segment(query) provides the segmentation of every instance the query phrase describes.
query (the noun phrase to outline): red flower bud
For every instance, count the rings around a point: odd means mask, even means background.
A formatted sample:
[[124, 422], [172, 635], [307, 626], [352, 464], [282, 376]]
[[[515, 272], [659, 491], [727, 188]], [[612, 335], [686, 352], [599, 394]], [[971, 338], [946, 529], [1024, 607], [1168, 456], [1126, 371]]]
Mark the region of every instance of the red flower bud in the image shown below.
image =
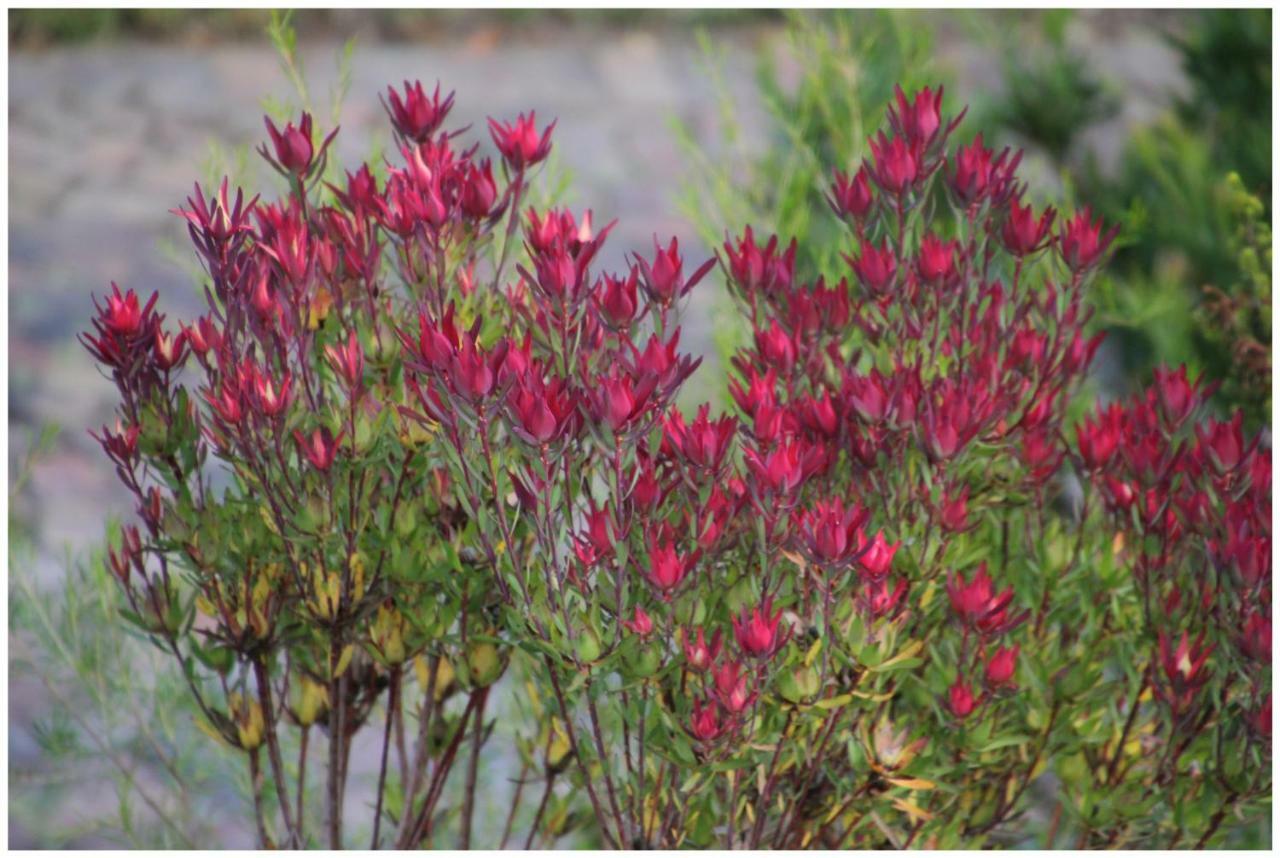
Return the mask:
[[659, 597], [669, 602], [674, 592], [684, 581], [700, 556], [700, 550], [691, 555], [681, 555], [672, 544], [659, 544], [658, 537], [651, 533], [647, 538], [649, 558], [646, 576], [649, 581], [659, 592]]
[[844, 257], [851, 267], [857, 278], [867, 291], [876, 296], [884, 296], [894, 283], [896, 271], [896, 259], [886, 240], [879, 249], [869, 241], [861, 246], [859, 254], [856, 258]]
[[278, 130], [269, 117], [264, 117], [264, 122], [274, 148], [275, 156], [274, 160], [283, 171], [301, 177], [309, 174], [315, 152], [312, 140], [312, 119], [309, 113], [304, 112], [297, 128], [291, 120], [282, 131]]
[[874, 618], [891, 617], [901, 609], [907, 589], [907, 580], [899, 580], [894, 586], [892, 579], [887, 576], [883, 578], [867, 580], [862, 591], [858, 597], [859, 603], [865, 612]]
[[655, 252], [652, 264], [637, 255], [635, 259], [643, 276], [642, 285], [652, 301], [661, 306], [668, 307], [688, 294], [697, 283], [708, 273], [715, 263], [715, 258], [707, 260], [686, 281], [682, 271], [683, 260], [679, 250], [677, 238], [673, 237], [664, 250], [655, 239]]
[[1245, 458], [1245, 446], [1242, 427], [1243, 413], [1238, 411], [1230, 421], [1209, 420], [1202, 426], [1196, 427], [1196, 435], [1216, 473], [1223, 475], [1233, 472]]
[[962, 720], [972, 713], [978, 702], [969, 686], [962, 677], [958, 677], [948, 690], [947, 705], [952, 715], [956, 718]]
[[540, 137], [537, 130], [535, 112], [530, 112], [527, 117], [522, 112], [513, 123], [499, 123], [493, 119], [489, 118], [489, 125], [494, 144], [512, 169], [521, 170], [534, 165], [546, 158], [551, 148], [551, 134], [556, 124], [555, 120], [545, 128]]
[[1010, 587], [997, 595], [985, 563], [980, 564], [971, 581], [967, 581], [961, 576], [949, 576], [946, 586], [953, 609], [962, 621], [973, 627], [981, 628], [993, 620], [1003, 616], [1006, 607], [1012, 600], [1014, 591]]
[[638, 270], [634, 265], [626, 278], [620, 278], [609, 275], [603, 275], [596, 288], [596, 303], [603, 321], [615, 330], [626, 331], [637, 320], [640, 307], [637, 300]]
[[756, 329], [755, 334], [756, 349], [766, 364], [776, 368], [785, 375], [791, 371], [796, 359], [796, 347], [791, 337], [783, 330], [775, 319], [771, 321], [767, 329]]
[[748, 656], [758, 658], [770, 658], [784, 645], [790, 636], [790, 628], [784, 629], [781, 636], [778, 631], [782, 615], [781, 609], [772, 614], [772, 597], [766, 597], [760, 606], [750, 610], [744, 609], [741, 615], [731, 619], [738, 646]]
[[714, 661], [718, 658], [722, 648], [722, 636], [719, 629], [713, 633], [710, 644], [706, 641], [703, 628], [697, 628], [695, 636], [691, 639], [688, 631], [682, 631], [683, 649], [688, 667], [693, 671], [699, 673], [708, 669]]
[[1174, 715], [1181, 715], [1190, 710], [1200, 689], [1208, 682], [1210, 672], [1206, 667], [1207, 659], [1214, 649], [1214, 645], [1203, 646], [1203, 632], [1197, 639], [1194, 645], [1190, 643], [1189, 634], [1184, 631], [1176, 648], [1171, 648], [1169, 635], [1162, 631], [1158, 635], [1159, 660], [1165, 681], [1154, 683], [1156, 695], [1173, 709]]
[[858, 549], [860, 553], [858, 563], [863, 577], [870, 580], [882, 579], [888, 575], [896, 552], [901, 547], [901, 542], [890, 544], [886, 541], [882, 532], [877, 532], [872, 540], [868, 543], [859, 531], [858, 538]]
[[704, 702], [695, 702], [691, 718], [691, 733], [698, 741], [706, 743], [711, 742], [722, 734], [724, 728], [720, 721], [717, 705], [711, 699]]
[[713, 670], [713, 678], [716, 696], [721, 706], [730, 714], [739, 715], [755, 701], [756, 695], [748, 691], [747, 678], [740, 663], [736, 661], [728, 661]]
[[454, 93], [450, 92], [442, 102], [440, 95], [440, 86], [438, 82], [432, 96], [428, 97], [420, 80], [411, 84], [405, 80], [403, 99], [394, 87], [388, 87], [387, 94], [391, 105], [384, 104], [395, 128], [402, 136], [416, 143], [426, 142], [442, 124], [453, 105]]
[[921, 278], [928, 283], [939, 283], [948, 279], [955, 270], [955, 253], [959, 243], [955, 241], [943, 241], [928, 233], [921, 242], [917, 265]]
[[1154, 370], [1156, 393], [1161, 415], [1170, 431], [1174, 432], [1188, 419], [1200, 403], [1201, 394], [1198, 388], [1198, 382], [1192, 383], [1188, 378], [1187, 369], [1184, 363], [1176, 372], [1160, 366]]
[[1004, 194], [1012, 189], [1014, 172], [1022, 156], [1020, 152], [1010, 159], [1010, 150], [1006, 148], [997, 157], [992, 151], [984, 147], [981, 132], [969, 147], [958, 147], [954, 155], [954, 169], [949, 178], [949, 185], [958, 200], [965, 206], [971, 206], [988, 197], [993, 197], [996, 203]]
[[862, 166], [850, 179], [844, 172], [835, 171], [834, 182], [828, 196], [828, 202], [838, 217], [859, 221], [863, 219], [869, 211], [874, 200], [873, 194], [866, 167]]
[[327, 427], [320, 427], [315, 429], [309, 437], [304, 436], [299, 430], [294, 430], [294, 436], [300, 450], [316, 470], [327, 472], [333, 463], [342, 440], [345, 435], [345, 431], [341, 433], [335, 438]]
[[966, 484], [958, 493], [943, 492], [939, 514], [939, 521], [944, 530], [950, 533], [957, 533], [962, 532], [968, 528], [968, 510], [969, 488]]
[[1016, 199], [1011, 201], [1007, 217], [1002, 228], [1001, 237], [1008, 251], [1016, 256], [1026, 256], [1036, 252], [1044, 247], [1055, 213], [1052, 207], [1046, 208], [1037, 222], [1032, 206], [1023, 207]]
[[329, 363], [337, 375], [344, 383], [350, 392], [359, 389], [363, 380], [364, 354], [356, 334], [353, 330], [349, 335], [346, 343], [325, 346], [325, 353]]
[[157, 324], [155, 332], [153, 353], [155, 362], [158, 368], [166, 372], [170, 371], [181, 364], [187, 355], [186, 346], [187, 338], [185, 332], [180, 331], [177, 335], [165, 334]]
[[811, 509], [800, 511], [796, 517], [797, 529], [802, 546], [813, 561], [825, 567], [838, 567], [847, 564], [859, 549], [859, 530], [868, 518], [868, 512], [856, 503], [846, 508], [839, 498], [816, 502]]
[[485, 158], [479, 166], [469, 165], [462, 188], [460, 202], [463, 212], [471, 218], [480, 219], [489, 215], [497, 198], [497, 188], [493, 177], [491, 162]]
[[901, 195], [911, 187], [918, 177], [919, 163], [917, 152], [902, 137], [886, 138], [883, 132], [879, 132], [877, 137], [867, 141], [872, 154], [871, 175], [882, 189], [889, 194]]
[[1104, 235], [1102, 231], [1102, 221], [1091, 222], [1091, 214], [1089, 208], [1085, 207], [1062, 225], [1059, 234], [1059, 250], [1063, 260], [1074, 273], [1093, 267], [1107, 250], [1119, 230], [1117, 226]]
[[637, 605], [634, 610], [634, 619], [629, 621], [625, 620], [622, 621], [623, 625], [632, 632], [642, 638], [646, 637], [654, 631], [654, 624], [649, 616], [641, 607]]
[[943, 86], [935, 92], [928, 87], [923, 87], [909, 102], [899, 85], [895, 85], [896, 104], [891, 104], [888, 111], [888, 117], [891, 127], [909, 141], [913, 147], [923, 150], [931, 144], [942, 126], [940, 107], [943, 95]]
[[1270, 619], [1261, 613], [1251, 610], [1247, 615], [1243, 630], [1238, 642], [1241, 651], [1249, 658], [1260, 663], [1270, 664], [1272, 656], [1271, 644], [1272, 632]]
[[713, 474], [720, 471], [736, 434], [737, 420], [729, 415], [713, 422], [709, 416], [709, 405], [704, 404], [699, 410], [695, 419], [691, 425], [686, 426], [683, 417], [678, 410], [673, 409], [664, 420], [664, 438], [673, 450], [677, 450], [694, 469]]
[[768, 295], [780, 290], [785, 291], [790, 289], [793, 281], [797, 244], [794, 238], [782, 255], [777, 254], [778, 236], [772, 235], [763, 247], [756, 245], [751, 227], [747, 226], [743, 236], [735, 246], [727, 240], [724, 245], [731, 277], [743, 292], [748, 294], [761, 293]]
[[1019, 646], [1009, 647], [999, 647], [986, 661], [986, 682], [989, 687], [998, 687], [1008, 684], [1012, 681], [1016, 668]]

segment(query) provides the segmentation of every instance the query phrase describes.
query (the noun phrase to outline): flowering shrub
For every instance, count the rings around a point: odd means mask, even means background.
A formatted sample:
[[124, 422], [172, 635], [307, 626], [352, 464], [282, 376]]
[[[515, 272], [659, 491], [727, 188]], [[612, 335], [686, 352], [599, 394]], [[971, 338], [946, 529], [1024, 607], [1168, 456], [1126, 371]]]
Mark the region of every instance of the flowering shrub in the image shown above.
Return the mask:
[[[172, 327], [149, 301], [113, 286], [83, 341], [120, 388], [119, 423], [96, 436], [137, 502], [140, 521], [109, 554], [131, 622], [180, 662], [211, 734], [244, 754], [254, 783], [256, 828], [264, 845], [349, 844], [345, 794], [354, 735], [367, 728], [380, 737], [372, 845], [472, 844], [477, 772], [493, 696], [518, 698], [534, 719], [516, 750], [540, 797], [525, 843], [582, 826], [593, 841], [612, 847], [983, 846], [1036, 834], [1027, 819], [1036, 780], [1056, 774], [1058, 797], [1044, 842], [1069, 829], [1079, 845], [1208, 844], [1229, 818], [1260, 814], [1270, 797], [1270, 462], [1236, 420], [1203, 419], [1205, 390], [1182, 372], [1161, 373], [1149, 396], [1104, 407], [1074, 428], [1067, 416], [1099, 340], [1086, 336], [1082, 293], [1114, 237], [1084, 211], [1068, 219], [1025, 203], [1015, 154], [952, 141], [961, 119], [944, 115], [941, 90], [898, 95], [865, 163], [835, 176], [828, 203], [848, 231], [848, 279], [808, 283], [795, 265], [797, 241], [728, 239], [720, 261], [754, 338], [734, 359], [733, 413], [683, 415], [672, 402], [699, 362], [680, 351], [679, 304], [716, 263], [687, 264], [676, 240], [632, 255], [625, 272], [598, 272], [593, 265], [611, 229], [565, 211], [521, 208], [553, 135], [533, 114], [489, 126], [496, 163], [443, 130], [454, 98], [407, 83], [386, 98], [403, 163], [324, 181], [330, 135], [318, 142], [309, 116], [270, 132], [262, 153], [290, 187], [278, 203], [198, 188], [181, 211], [206, 271], [207, 315]], [[324, 829], [306, 819], [308, 736], [324, 735]], [[522, 775], [500, 842], [508, 843], [525, 782]]]

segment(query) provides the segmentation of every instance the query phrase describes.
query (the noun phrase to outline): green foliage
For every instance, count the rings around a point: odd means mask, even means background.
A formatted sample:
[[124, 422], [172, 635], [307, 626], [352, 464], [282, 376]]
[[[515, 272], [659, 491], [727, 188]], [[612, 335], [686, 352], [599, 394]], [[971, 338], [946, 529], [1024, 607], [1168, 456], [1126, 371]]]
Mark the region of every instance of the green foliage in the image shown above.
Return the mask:
[[1191, 85], [1191, 93], [1179, 102], [1178, 111], [1184, 124], [1201, 130], [1212, 140], [1220, 168], [1238, 171], [1245, 187], [1269, 203], [1271, 182], [1271, 102], [1272, 11], [1268, 9], [1217, 9], [1200, 12], [1184, 33], [1171, 39], [1179, 51]]
[[[1037, 16], [1038, 34], [1028, 25], [984, 28], [991, 16], [983, 16], [973, 30], [1004, 57], [1006, 95], [983, 109], [984, 115], [1048, 154], [1066, 186], [1066, 193], [1088, 203], [1107, 223], [1122, 227], [1112, 262], [1093, 296], [1121, 372], [1108, 382], [1122, 390], [1142, 387], [1157, 364], [1185, 364], [1222, 384], [1215, 399], [1224, 410], [1242, 407], [1252, 428], [1269, 421], [1270, 321], [1259, 309], [1269, 301], [1269, 287], [1246, 273], [1239, 234], [1247, 227], [1240, 195], [1255, 196], [1268, 217], [1271, 181], [1270, 10], [1199, 10], [1171, 24], [1167, 41], [1177, 49], [1189, 91], [1149, 125], [1137, 129], [1125, 142], [1115, 175], [1079, 146], [1083, 133], [1115, 114], [1119, 92], [1066, 43], [1066, 28], [1075, 13], [1063, 10]], [[1084, 159], [1074, 183], [1063, 168]], [[1263, 248], [1252, 238], [1253, 257], [1270, 252]], [[1245, 342], [1247, 354], [1241, 354], [1236, 342]]]
[[1073, 12], [1068, 9], [1039, 14], [1040, 34], [1029, 34], [1030, 27], [1014, 25], [996, 29], [995, 42], [1003, 59], [1006, 94], [1003, 101], [996, 104], [990, 118], [1018, 134], [1025, 140], [1046, 150], [1055, 161], [1062, 162], [1068, 157], [1080, 131], [1115, 114], [1119, 106], [1118, 94], [1097, 77], [1091, 66], [1067, 43], [1066, 34]]
[[[10, 487], [9, 610], [11, 687], [34, 687], [49, 708], [31, 724], [40, 755], [38, 767], [30, 770], [10, 762], [10, 819], [32, 835], [40, 848], [65, 848], [87, 843], [133, 848], [190, 848], [226, 839], [219, 822], [242, 814], [227, 806], [228, 796], [248, 797], [248, 785], [194, 728], [191, 697], [178, 667], [137, 637], [120, 619], [118, 590], [100, 552], [80, 561], [67, 560], [60, 580], [39, 579], [34, 545], [14, 516], [17, 497], [35, 462], [48, 453], [55, 432], [47, 427]], [[70, 816], [54, 823], [50, 811]]]

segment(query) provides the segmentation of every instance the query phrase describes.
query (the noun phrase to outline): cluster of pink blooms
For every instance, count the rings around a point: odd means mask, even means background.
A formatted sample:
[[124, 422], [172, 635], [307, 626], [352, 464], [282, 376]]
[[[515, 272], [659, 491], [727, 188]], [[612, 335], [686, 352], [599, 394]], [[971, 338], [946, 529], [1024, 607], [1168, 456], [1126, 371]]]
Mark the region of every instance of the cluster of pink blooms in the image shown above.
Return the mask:
[[[981, 450], [985, 468], [1008, 475], [1006, 488], [1048, 504], [1053, 481], [1069, 456], [1094, 482], [1127, 537], [1154, 624], [1161, 627], [1154, 690], [1179, 718], [1194, 711], [1212, 672], [1203, 618], [1239, 631], [1239, 652], [1263, 671], [1270, 654], [1270, 469], [1266, 454], [1244, 441], [1239, 420], [1193, 425], [1206, 391], [1178, 372], [1159, 375], [1155, 389], [1127, 405], [1110, 405], [1079, 428], [1077, 446], [1065, 445], [1067, 410], [1101, 338], [1088, 336], [1082, 290], [1113, 237], [1087, 211], [1060, 220], [1052, 209], [1035, 211], [1016, 176], [1019, 156], [982, 142], [948, 148], [960, 121], [941, 114], [942, 90], [900, 93], [853, 175], [837, 172], [828, 199], [835, 214], [849, 228], [848, 272], [838, 282], [806, 282], [796, 269], [796, 241], [758, 240], [752, 230], [725, 242], [721, 259], [732, 292], [751, 324], [751, 343], [733, 358], [732, 413], [719, 417], [703, 406], [690, 420], [674, 405], [698, 361], [680, 352], [679, 303], [710, 272], [715, 260], [688, 269], [677, 242], [657, 243], [622, 272], [594, 268], [613, 224], [597, 230], [589, 212], [522, 210], [529, 170], [548, 157], [553, 124], [540, 128], [533, 113], [489, 127], [501, 177], [443, 127], [454, 98], [415, 84], [388, 91], [401, 161], [380, 185], [366, 165], [331, 188], [331, 205], [313, 204], [332, 134], [317, 146], [309, 115], [278, 130], [262, 153], [296, 188], [284, 202], [233, 199], [225, 183], [208, 197], [198, 187], [182, 211], [209, 278], [209, 313], [172, 331], [153, 307], [114, 287], [84, 338], [121, 390], [123, 423], [99, 439], [127, 484], [136, 489], [144, 520], [157, 541], [162, 527], [158, 488], [147, 494], [137, 473], [140, 431], [153, 419], [167, 427], [153, 446], [171, 458], [179, 482], [212, 452], [244, 466], [277, 511], [293, 511], [297, 487], [279, 477], [307, 462], [310, 478], [330, 479], [344, 457], [358, 459], [360, 426], [387, 409], [408, 428], [439, 434], [455, 454], [431, 484], [457, 494], [509, 603], [549, 608], [564, 634], [582, 634], [573, 604], [606, 605], [614, 618], [604, 652], [622, 644], [625, 635], [680, 642], [688, 732], [705, 747], [737, 735], [770, 683], [778, 654], [805, 630], [832, 628], [836, 601], [850, 602], [869, 625], [896, 620], [913, 611], [908, 593], [945, 565], [947, 541], [977, 526], [968, 454]], [[1013, 639], [1031, 614], [987, 566], [949, 572], [945, 586], [962, 644], [944, 706], [956, 720], [1014, 688], [1020, 644]], [[721, 586], [730, 566], [750, 566], [752, 593], [727, 624], [677, 621], [675, 606], [686, 595]], [[175, 373], [193, 357], [201, 375], [198, 400], [174, 385]], [[1031, 282], [1024, 269], [1047, 254], [1063, 278]], [[951, 206], [957, 227], [944, 235], [929, 231], [934, 206]], [[557, 636], [546, 610], [528, 610], [527, 621], [545, 640]], [[1269, 725], [1269, 693], [1254, 700], [1250, 724]], [[476, 263], [489, 246], [502, 249], [491, 271]], [[385, 268], [392, 267], [409, 294], [393, 295]], [[142, 556], [136, 530], [122, 551]], [[123, 580], [134, 560], [112, 556]]]
[[1218, 680], [1222, 696], [1238, 676], [1248, 688], [1246, 720], [1261, 737], [1270, 737], [1271, 694], [1266, 681], [1271, 659], [1271, 452], [1244, 437], [1241, 413], [1228, 420], [1202, 419], [1211, 389], [1189, 377], [1185, 368], [1157, 371], [1153, 387], [1127, 402], [1101, 407], [1077, 429], [1079, 466], [1088, 473], [1121, 533], [1140, 588], [1149, 625], [1159, 629], [1150, 683], [1182, 729], [1194, 733], [1210, 716], [1203, 695], [1213, 676], [1213, 642], [1206, 642], [1207, 632], [1232, 629], [1242, 662], [1239, 670], [1223, 670]]

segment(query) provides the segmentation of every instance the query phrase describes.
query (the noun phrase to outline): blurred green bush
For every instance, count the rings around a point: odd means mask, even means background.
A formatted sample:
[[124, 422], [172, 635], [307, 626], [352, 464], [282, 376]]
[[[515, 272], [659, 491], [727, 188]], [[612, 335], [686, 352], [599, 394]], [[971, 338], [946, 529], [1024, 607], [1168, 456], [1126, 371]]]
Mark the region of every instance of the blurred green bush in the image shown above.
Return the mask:
[[[1163, 36], [1178, 54], [1188, 89], [1154, 122], [1137, 130], [1126, 142], [1114, 174], [1089, 154], [1073, 194], [1107, 221], [1122, 224], [1121, 242], [1094, 299], [1115, 343], [1129, 387], [1145, 384], [1154, 365], [1185, 363], [1221, 383], [1217, 398], [1223, 409], [1243, 408], [1253, 429], [1270, 422], [1271, 11], [1267, 10], [1199, 10]], [[1077, 144], [1090, 128], [1113, 115], [1112, 87], [1094, 77], [1083, 57], [1070, 50], [1063, 35], [1069, 12], [1042, 18], [1052, 51], [1022, 54], [1007, 65], [1008, 95], [994, 113], [1009, 128], [1044, 150], [1060, 168], [1078, 152]]]

